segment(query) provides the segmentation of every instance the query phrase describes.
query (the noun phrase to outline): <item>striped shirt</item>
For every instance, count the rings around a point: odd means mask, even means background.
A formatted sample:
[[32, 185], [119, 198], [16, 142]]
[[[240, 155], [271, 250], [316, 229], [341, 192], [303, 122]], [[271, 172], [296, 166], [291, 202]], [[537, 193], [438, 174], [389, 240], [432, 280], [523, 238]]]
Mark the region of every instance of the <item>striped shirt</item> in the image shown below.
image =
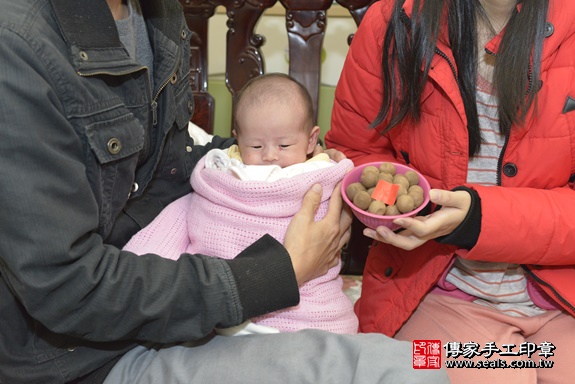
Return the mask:
[[[473, 261], [458, 256], [446, 277], [446, 281], [454, 285], [460, 290], [477, 298], [474, 302], [497, 309], [511, 316], [535, 316], [546, 311], [534, 305], [529, 296], [527, 289], [527, 279], [520, 264]], [[467, 182], [488, 186], [497, 186], [497, 164], [505, 139], [499, 132], [499, 122], [496, 97], [493, 93], [491, 85], [485, 79], [479, 79], [476, 94], [480, 130], [482, 138], [479, 154], [469, 160]]]

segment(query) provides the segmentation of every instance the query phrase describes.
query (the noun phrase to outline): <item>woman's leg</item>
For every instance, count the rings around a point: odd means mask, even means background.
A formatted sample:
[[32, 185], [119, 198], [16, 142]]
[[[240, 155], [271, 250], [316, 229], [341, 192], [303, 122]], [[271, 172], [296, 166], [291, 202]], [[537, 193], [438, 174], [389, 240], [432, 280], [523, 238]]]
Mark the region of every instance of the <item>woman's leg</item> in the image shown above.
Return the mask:
[[[461, 357], [446, 357], [444, 348], [442, 355], [444, 367], [447, 360], [456, 361], [465, 361], [483, 364], [493, 361], [494, 368], [447, 368], [452, 383], [462, 383], [483, 382], [492, 384], [503, 383], [533, 384], [537, 383], [537, 370], [532, 368], [515, 369], [511, 368], [501, 368], [501, 363], [497, 360], [505, 360], [508, 365], [515, 360], [526, 360], [530, 358], [526, 355], [508, 356], [501, 355], [512, 345], [516, 346], [510, 352], [519, 352], [520, 345], [526, 341], [525, 334], [534, 334], [553, 319], [559, 315], [560, 311], [550, 311], [546, 314], [533, 317], [512, 317], [490, 308], [460, 299], [438, 294], [429, 294], [394, 338], [409, 341], [420, 339], [425, 340], [440, 339], [442, 346], [450, 342], [458, 342], [462, 344], [475, 341], [479, 346], [478, 351], [482, 350], [491, 342], [503, 352], [494, 352], [488, 361], [486, 351], [471, 359]], [[531, 360], [538, 361], [538, 356], [532, 355]]]
[[566, 313], [561, 313], [534, 333], [526, 336], [527, 341], [540, 345], [545, 342], [549, 342], [556, 348], [551, 351], [555, 354], [547, 358], [539, 356], [540, 350], [532, 358], [538, 363], [540, 358], [546, 365], [548, 360], [553, 362], [553, 367], [541, 368], [537, 369], [538, 384], [550, 384], [572, 382], [575, 380], [575, 318]]

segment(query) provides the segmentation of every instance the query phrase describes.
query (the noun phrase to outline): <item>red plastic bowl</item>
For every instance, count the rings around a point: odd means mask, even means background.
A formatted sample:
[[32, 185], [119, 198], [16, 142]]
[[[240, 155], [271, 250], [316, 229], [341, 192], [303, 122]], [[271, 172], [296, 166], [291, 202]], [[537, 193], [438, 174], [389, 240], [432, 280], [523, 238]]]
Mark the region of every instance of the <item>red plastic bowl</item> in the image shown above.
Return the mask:
[[391, 163], [395, 165], [397, 174], [403, 174], [409, 170], [415, 171], [419, 176], [419, 186], [422, 187], [424, 195], [424, 202], [417, 208], [410, 212], [399, 215], [387, 216], [376, 215], [363, 210], [355, 206], [348, 198], [346, 192], [347, 187], [352, 183], [360, 181], [361, 174], [364, 168], [370, 165], [378, 167], [384, 162], [371, 162], [356, 167], [349, 172], [343, 179], [341, 186], [342, 199], [350, 206], [355, 216], [364, 224], [368, 227], [374, 229], [380, 226], [386, 226], [393, 231], [401, 227], [393, 223], [394, 219], [399, 218], [416, 216], [429, 202], [429, 196], [430, 186], [428, 181], [416, 170], [405, 165], [397, 163]]

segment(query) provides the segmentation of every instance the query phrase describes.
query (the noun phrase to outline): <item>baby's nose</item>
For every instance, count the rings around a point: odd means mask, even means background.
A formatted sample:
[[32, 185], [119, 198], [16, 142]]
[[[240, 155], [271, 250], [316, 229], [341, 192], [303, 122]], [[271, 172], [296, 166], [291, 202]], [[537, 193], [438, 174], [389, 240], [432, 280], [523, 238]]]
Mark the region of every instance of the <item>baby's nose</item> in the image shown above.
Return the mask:
[[273, 162], [278, 160], [279, 158], [279, 151], [276, 150], [278, 149], [272, 148], [266, 148], [264, 151], [263, 155], [262, 157], [264, 161], [269, 162]]

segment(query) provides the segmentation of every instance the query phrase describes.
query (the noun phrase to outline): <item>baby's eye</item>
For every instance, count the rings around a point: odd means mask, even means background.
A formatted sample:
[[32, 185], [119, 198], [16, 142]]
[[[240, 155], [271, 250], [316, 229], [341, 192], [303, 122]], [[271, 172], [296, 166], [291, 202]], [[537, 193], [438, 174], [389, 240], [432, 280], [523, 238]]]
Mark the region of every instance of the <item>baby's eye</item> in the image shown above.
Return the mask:
[[287, 148], [291, 146], [291, 144], [288, 144], [284, 145], [280, 145], [281, 148]]
[[261, 146], [251, 146], [252, 149], [260, 149], [263, 147]]

